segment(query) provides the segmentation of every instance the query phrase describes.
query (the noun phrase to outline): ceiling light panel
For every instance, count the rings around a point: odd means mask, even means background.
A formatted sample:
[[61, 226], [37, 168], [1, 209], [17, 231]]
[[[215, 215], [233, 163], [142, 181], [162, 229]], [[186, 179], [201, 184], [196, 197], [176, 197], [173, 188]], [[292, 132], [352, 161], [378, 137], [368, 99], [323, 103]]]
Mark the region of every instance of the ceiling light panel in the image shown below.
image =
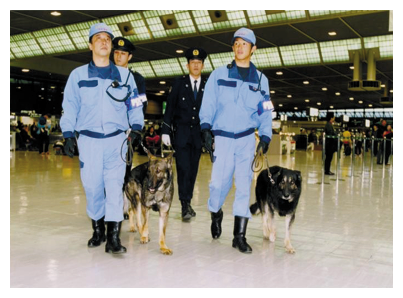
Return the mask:
[[309, 10], [309, 14], [311, 18], [327, 16], [332, 15], [347, 15], [356, 14], [362, 12], [362, 9], [361, 11], [359, 10]]
[[65, 26], [67, 33], [68, 31], [70, 36], [73, 40], [73, 42], [79, 50], [86, 50], [88, 49], [89, 37], [89, 29], [92, 25], [97, 23], [97, 21], [93, 21], [89, 22], [84, 22]]
[[129, 14], [118, 16], [102, 19], [106, 24], [112, 28], [115, 37], [123, 35], [120, 30], [118, 24], [127, 23], [128, 21], [133, 28], [133, 35], [125, 35], [125, 37], [131, 41], [135, 42], [136, 41], [149, 40], [152, 38], [150, 34], [142, 17], [141, 13], [132, 13]]
[[256, 67], [260, 68], [277, 67], [282, 66], [280, 56], [278, 52], [277, 48], [273, 47], [271, 48], [265, 48], [257, 49], [254, 53], [252, 57], [252, 61], [255, 65]]
[[274, 23], [292, 20], [303, 19], [307, 18], [306, 17], [306, 14], [304, 10], [290, 10], [283, 13], [273, 14], [267, 15], [268, 23]]
[[233, 61], [234, 57], [234, 56], [233, 52], [225, 52], [227, 53], [222, 53], [210, 54], [209, 57], [212, 64], [214, 68], [215, 69], [222, 66], [227, 65]]
[[214, 28], [219, 30], [222, 29], [233, 28], [238, 27], [247, 26], [247, 20], [246, 22], [245, 14], [243, 10], [237, 10], [239, 11], [233, 10], [227, 10], [226, 13], [229, 21], [217, 22], [213, 24]]
[[209, 11], [205, 10], [197, 10], [192, 12], [197, 28], [200, 32], [206, 32], [210, 31], [226, 29], [247, 26], [247, 23], [244, 11], [242, 10], [227, 10], [226, 13], [228, 20], [222, 21], [217, 21], [213, 23], [210, 16]]
[[383, 35], [385, 36], [380, 36], [368, 37], [364, 38], [364, 46], [366, 49], [379, 47], [380, 55], [380, 59], [387, 58], [392, 58], [393, 56], [393, 35]]
[[156, 76], [149, 62], [148, 61], [146, 62], [141, 62], [131, 63], [127, 66], [135, 71], [139, 72], [140, 74], [146, 78], [155, 78]]
[[316, 43], [311, 43], [309, 44], [305, 44], [289, 46], [285, 46], [279, 47], [283, 61], [285, 66], [298, 65], [302, 65], [319, 64], [320, 60], [319, 51]]
[[[189, 34], [196, 33], [196, 29], [193, 24], [192, 19], [188, 11], [157, 10], [153, 11], [144, 11], [143, 13], [149, 28], [154, 38], [174, 37]], [[174, 19], [173, 21], [177, 22], [177, 27], [173, 29], [165, 29], [160, 17], [160, 16], [173, 15]]]
[[279, 13], [267, 14], [265, 10], [248, 10], [247, 12], [251, 25], [254, 25], [270, 23], [280, 23], [285, 22], [291, 20], [304, 19], [306, 18], [306, 14], [304, 10], [291, 10]]
[[204, 10], [193, 10], [192, 13], [197, 27], [200, 32], [204, 32], [213, 31], [214, 29], [213, 23], [212, 22], [208, 11]]
[[75, 48], [70, 38], [66, 32], [63, 27], [58, 27], [56, 28], [46, 29], [34, 32], [33, 34], [43, 50], [46, 54], [50, 54], [67, 52], [74, 51]]
[[150, 61], [155, 73], [158, 77], [163, 77], [172, 76], [183, 75], [184, 73], [181, 67], [179, 62], [177, 58], [173, 58], [171, 59], [167, 59]]
[[349, 55], [349, 50], [354, 50], [361, 49], [361, 42], [359, 38], [355, 39], [341, 40], [336, 41], [320, 42], [319, 44], [322, 56], [324, 62], [350, 62]]
[[45, 54], [43, 52], [31, 34], [27, 33], [23, 33], [25, 34], [21, 34], [10, 36], [10, 47], [13, 51], [14, 54], [16, 58], [23, 58], [27, 57], [40, 56]]

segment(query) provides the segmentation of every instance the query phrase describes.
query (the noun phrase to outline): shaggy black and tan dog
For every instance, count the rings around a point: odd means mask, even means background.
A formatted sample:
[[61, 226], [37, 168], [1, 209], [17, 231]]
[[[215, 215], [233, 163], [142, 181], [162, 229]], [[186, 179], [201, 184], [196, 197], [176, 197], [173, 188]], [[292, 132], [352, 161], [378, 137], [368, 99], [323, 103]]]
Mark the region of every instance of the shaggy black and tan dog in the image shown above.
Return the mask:
[[129, 213], [130, 231], [135, 232], [134, 218], [136, 213], [137, 228], [140, 234], [140, 242], [144, 244], [149, 242], [149, 232], [148, 228], [149, 218], [149, 208], [159, 212], [159, 240], [160, 250], [164, 255], [172, 255], [172, 250], [167, 247], [165, 241], [165, 235], [168, 219], [169, 212], [173, 198], [174, 190], [172, 163], [173, 153], [165, 158], [153, 156], [151, 153], [148, 153], [149, 161], [132, 169], [130, 174], [124, 186], [126, 205]]
[[295, 214], [301, 192], [301, 172], [287, 169], [281, 167], [275, 166], [270, 168], [270, 172], [274, 181], [274, 185], [271, 181], [268, 175], [267, 169], [262, 171], [258, 177], [256, 187], [256, 202], [249, 207], [252, 214], [258, 214], [259, 210], [262, 215], [264, 238], [274, 242], [276, 237], [274, 215], [276, 211], [279, 216], [285, 216], [285, 226], [286, 230], [284, 243], [286, 251], [289, 253], [295, 253], [295, 251], [291, 244], [290, 237], [290, 228], [295, 218]]

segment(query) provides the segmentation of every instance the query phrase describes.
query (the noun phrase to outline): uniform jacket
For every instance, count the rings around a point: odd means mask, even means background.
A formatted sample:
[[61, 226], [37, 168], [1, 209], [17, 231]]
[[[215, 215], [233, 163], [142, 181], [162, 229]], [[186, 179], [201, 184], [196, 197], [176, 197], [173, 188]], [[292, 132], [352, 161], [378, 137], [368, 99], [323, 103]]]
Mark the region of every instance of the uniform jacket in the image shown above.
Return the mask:
[[131, 70], [129, 71], [133, 74], [134, 78], [138, 91], [139, 97], [143, 104], [143, 113], [145, 116], [148, 103], [146, 95], [146, 89], [145, 80], [143, 76], [139, 73], [136, 71]]
[[169, 134], [171, 131], [170, 127], [174, 127], [174, 142], [175, 146], [184, 147], [191, 137], [196, 147], [201, 147], [200, 122], [199, 113], [203, 97], [203, 94], [206, 82], [205, 78], [201, 77], [201, 81], [196, 100], [195, 100], [189, 74], [176, 79], [168, 96], [166, 110], [164, 116], [164, 122], [162, 126], [162, 134]]
[[[105, 79], [99, 73], [92, 60], [90, 63], [73, 70], [69, 77], [64, 91], [63, 108], [63, 114], [60, 123], [64, 138], [74, 137], [74, 131], [86, 130], [107, 135], [115, 132], [118, 130], [126, 131], [130, 127], [135, 130], [141, 130], [144, 123], [144, 117], [142, 111], [142, 103], [132, 74], [127, 69], [117, 66], [110, 62], [111, 70], [111, 78]], [[113, 99], [105, 92], [114, 80], [117, 80], [121, 86], [127, 81], [128, 88], [121, 87], [115, 88], [109, 88], [109, 92], [117, 99], [123, 99], [130, 90], [130, 95], [126, 102], [118, 102]]]
[[211, 129], [215, 135], [217, 131], [223, 131], [227, 134], [236, 134], [244, 132], [251, 129], [258, 128], [261, 139], [269, 143], [272, 136], [272, 117], [271, 113], [273, 106], [270, 100], [268, 79], [251, 63], [248, 77], [243, 80], [238, 72], [235, 60], [230, 65], [221, 67], [214, 70], [207, 81], [200, 113], [201, 129]]

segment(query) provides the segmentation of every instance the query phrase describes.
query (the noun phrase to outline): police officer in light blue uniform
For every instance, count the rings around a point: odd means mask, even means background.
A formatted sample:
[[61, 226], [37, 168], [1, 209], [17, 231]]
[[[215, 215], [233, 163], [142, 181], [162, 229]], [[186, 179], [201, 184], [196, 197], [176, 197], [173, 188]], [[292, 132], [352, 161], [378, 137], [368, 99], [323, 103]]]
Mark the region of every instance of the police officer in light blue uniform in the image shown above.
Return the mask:
[[233, 247], [244, 253], [251, 253], [252, 249], [248, 244], [245, 237], [248, 220], [251, 216], [249, 205], [251, 185], [253, 174], [251, 167], [254, 158], [255, 148], [255, 129], [258, 129], [260, 140], [256, 152], [262, 150], [264, 154], [267, 152], [272, 135], [272, 120], [271, 113], [273, 106], [270, 100], [268, 79], [250, 62], [251, 57], [256, 48], [256, 38], [252, 30], [246, 28], [242, 28], [235, 32], [232, 42], [232, 46], [235, 57], [231, 64], [218, 68], [212, 72], [206, 84], [200, 114], [200, 118], [203, 144], [208, 151], [214, 151], [212, 175], [210, 185], [210, 196], [208, 200], [208, 208], [211, 213], [212, 223], [211, 228], [212, 238], [218, 238], [221, 234], [221, 225], [223, 214], [221, 208], [231, 187], [234, 173], [236, 186], [235, 199], [233, 206], [233, 213], [235, 217]]
[[[127, 148], [125, 131], [131, 128], [130, 136], [133, 143], [137, 143], [141, 138], [140, 133], [144, 123], [142, 105], [133, 76], [128, 69], [116, 66], [109, 60], [112, 44], [113, 34], [111, 29], [103, 23], [99, 23], [92, 26], [89, 33], [89, 47], [92, 52], [92, 61], [88, 64], [74, 69], [69, 77], [64, 91], [63, 112], [60, 123], [66, 143], [65, 150], [68, 156], [73, 157], [75, 133], [79, 134], [78, 143], [81, 179], [86, 194], [87, 204], [87, 214], [92, 219], [93, 236], [88, 242], [88, 247], [95, 247], [107, 240], [105, 251], [115, 253], [126, 253], [126, 248], [120, 244], [119, 234], [123, 215], [123, 197], [122, 190], [126, 165], [121, 156], [126, 156]], [[107, 222], [107, 235], [105, 238], [105, 222]]]

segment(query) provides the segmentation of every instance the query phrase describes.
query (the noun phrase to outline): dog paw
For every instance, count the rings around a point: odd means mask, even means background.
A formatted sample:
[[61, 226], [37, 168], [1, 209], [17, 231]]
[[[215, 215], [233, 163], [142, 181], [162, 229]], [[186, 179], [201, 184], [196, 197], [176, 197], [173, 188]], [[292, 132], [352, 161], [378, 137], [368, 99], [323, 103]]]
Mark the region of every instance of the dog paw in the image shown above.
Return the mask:
[[140, 242], [142, 244], [146, 244], [151, 240], [147, 237], [141, 237]]
[[173, 253], [174, 252], [170, 249], [168, 248], [161, 248], [160, 250], [162, 254], [167, 255], [172, 255]]
[[269, 239], [271, 242], [275, 242], [276, 236], [275, 234], [270, 234]]
[[295, 252], [295, 249], [291, 246], [289, 247], [287, 247], [285, 248], [287, 253], [292, 254], [296, 253]]
[[133, 225], [131, 228], [130, 226], [129, 232], [136, 232], [137, 230]]

